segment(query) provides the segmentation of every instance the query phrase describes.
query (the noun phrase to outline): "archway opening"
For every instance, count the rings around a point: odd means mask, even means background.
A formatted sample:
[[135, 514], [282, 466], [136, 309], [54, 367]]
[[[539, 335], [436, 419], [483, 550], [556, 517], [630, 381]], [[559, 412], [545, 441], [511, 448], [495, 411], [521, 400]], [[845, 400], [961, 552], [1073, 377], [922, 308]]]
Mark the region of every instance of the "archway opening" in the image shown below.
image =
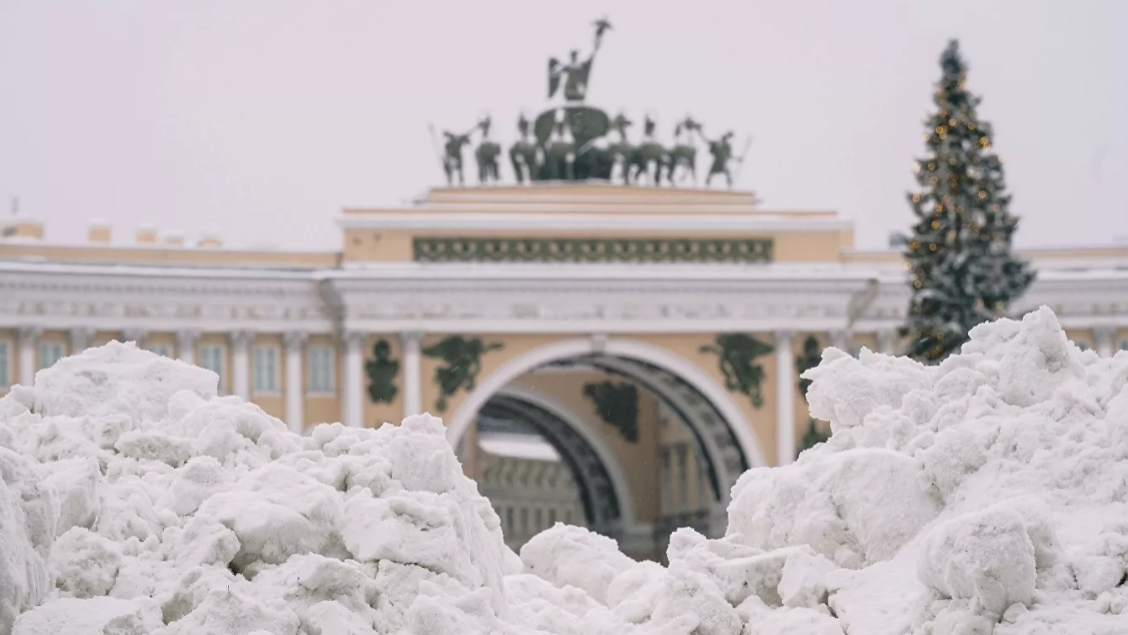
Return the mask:
[[601, 350], [579, 350], [548, 356], [537, 350], [499, 370], [485, 380], [452, 420], [452, 442], [502, 519], [508, 543], [515, 549], [554, 521], [567, 522], [566, 510], [573, 509], [571, 522], [616, 539], [623, 551], [640, 558], [663, 560], [670, 532], [687, 525], [709, 536], [723, 535], [730, 488], [749, 466], [761, 464], [758, 448], [745, 421], [731, 421], [735, 409], [724, 390], [674, 365], [659, 355], [621, 340]]

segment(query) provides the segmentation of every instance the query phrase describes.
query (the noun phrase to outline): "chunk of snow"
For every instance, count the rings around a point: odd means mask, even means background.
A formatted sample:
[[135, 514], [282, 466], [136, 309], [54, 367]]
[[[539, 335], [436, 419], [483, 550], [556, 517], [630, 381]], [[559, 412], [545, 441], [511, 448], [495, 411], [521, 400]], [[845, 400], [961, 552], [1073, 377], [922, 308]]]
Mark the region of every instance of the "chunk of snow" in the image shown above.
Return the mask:
[[830, 422], [833, 436], [785, 468], [752, 468], [733, 487], [726, 537], [712, 540], [686, 528], [670, 536], [667, 567], [623, 556], [614, 540], [560, 523], [529, 540], [518, 557], [503, 544], [500, 519], [458, 465], [441, 421], [425, 415], [371, 430], [323, 424], [301, 438], [253, 404], [215, 394], [216, 375], [118, 343], [86, 351], [38, 373], [33, 387], [15, 386], [0, 402], [0, 635], [54, 633], [177, 635], [443, 635], [447, 634], [658, 635], [1032, 635], [1046, 633], [1124, 634], [1128, 607], [1128, 353], [1105, 359], [1072, 347], [1051, 311], [1042, 309], [1018, 321], [1004, 320], [976, 327], [960, 353], [933, 367], [864, 351], [856, 359], [830, 349], [809, 376], [811, 413]]

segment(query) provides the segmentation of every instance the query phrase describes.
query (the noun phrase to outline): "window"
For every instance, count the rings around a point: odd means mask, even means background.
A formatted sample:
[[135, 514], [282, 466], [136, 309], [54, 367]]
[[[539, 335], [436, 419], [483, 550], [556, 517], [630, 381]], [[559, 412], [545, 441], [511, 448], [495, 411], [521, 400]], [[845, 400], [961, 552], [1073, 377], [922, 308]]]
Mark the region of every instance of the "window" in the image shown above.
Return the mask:
[[224, 353], [222, 345], [204, 345], [200, 347], [199, 366], [215, 373], [219, 376], [218, 388], [221, 393], [225, 385], [224, 378]]
[[529, 527], [528, 508], [521, 508], [520, 511], [521, 531], [524, 535], [529, 533]]
[[572, 512], [570, 509], [565, 511], [565, 521], [564, 519], [565, 524], [571, 524], [572, 522]]
[[165, 357], [172, 357], [171, 345], [165, 344], [152, 344], [147, 347], [149, 351], [155, 354]]
[[334, 392], [333, 380], [334, 350], [329, 346], [311, 346], [308, 350], [308, 363], [307, 392], [324, 394]]
[[1128, 351], [1128, 339], [1121, 340], [1119, 347], [1121, 349], [1119, 350]]
[[11, 360], [11, 349], [9, 343], [5, 341], [0, 341], [0, 389], [6, 389], [12, 385], [10, 374]]
[[40, 344], [39, 353], [39, 368], [44, 369], [53, 366], [57, 361], [63, 357], [63, 344], [56, 342], [44, 342]]
[[278, 392], [277, 373], [277, 349], [273, 346], [266, 345], [254, 347], [253, 388], [255, 392]]
[[514, 508], [510, 507], [506, 507], [506, 512], [505, 533], [511, 534], [514, 533], [515, 529]]
[[548, 523], [550, 527], [556, 525], [556, 510], [551, 508], [548, 512]]
[[543, 512], [541, 508], [537, 508], [535, 511], [535, 523], [534, 527], [536, 531], [540, 531], [543, 527]]

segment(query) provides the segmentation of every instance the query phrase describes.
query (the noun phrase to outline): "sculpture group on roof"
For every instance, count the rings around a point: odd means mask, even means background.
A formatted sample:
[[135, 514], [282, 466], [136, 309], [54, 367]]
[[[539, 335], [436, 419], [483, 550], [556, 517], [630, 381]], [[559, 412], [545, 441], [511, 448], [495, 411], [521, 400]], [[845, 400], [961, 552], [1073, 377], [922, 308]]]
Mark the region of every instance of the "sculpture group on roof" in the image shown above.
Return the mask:
[[[508, 159], [515, 179], [519, 184], [535, 181], [574, 181], [594, 179], [620, 182], [624, 184], [676, 185], [690, 180], [697, 184], [697, 140], [701, 141], [712, 157], [705, 179], [706, 186], [711, 185], [714, 177], [722, 177], [731, 189], [752, 141], [748, 138], [740, 155], [735, 154], [733, 146], [734, 132], [730, 130], [711, 139], [707, 136], [701, 123], [688, 116], [674, 124], [674, 146], [663, 145], [655, 136], [657, 124], [648, 113], [643, 120], [641, 140], [631, 141], [629, 131], [634, 122], [622, 111], [612, 120], [604, 110], [585, 104], [594, 59], [605, 33], [613, 28], [608, 20], [595, 21], [595, 38], [592, 53], [581, 61], [579, 51], [573, 50], [567, 63], [550, 57], [548, 68], [548, 98], [562, 97], [564, 103], [545, 110], [531, 122], [522, 113], [517, 122], [518, 139], [508, 148]], [[499, 183], [504, 153], [500, 144], [490, 138], [491, 117], [486, 115], [465, 133], [445, 131], [441, 158], [448, 185], [465, 184], [463, 147], [472, 144], [475, 133], [479, 137], [473, 151], [480, 184]]]

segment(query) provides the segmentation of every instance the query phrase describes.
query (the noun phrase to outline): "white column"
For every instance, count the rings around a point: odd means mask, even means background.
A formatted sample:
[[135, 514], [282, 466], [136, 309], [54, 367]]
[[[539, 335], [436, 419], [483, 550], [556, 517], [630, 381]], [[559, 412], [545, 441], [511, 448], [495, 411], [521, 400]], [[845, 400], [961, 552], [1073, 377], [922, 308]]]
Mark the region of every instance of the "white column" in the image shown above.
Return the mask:
[[19, 384], [29, 387], [33, 386], [36, 369], [36, 348], [41, 330], [37, 327], [25, 326], [19, 328], [17, 332], [19, 352]]
[[94, 329], [86, 327], [77, 327], [71, 329], [69, 333], [70, 339], [70, 354], [75, 355], [81, 353], [89, 348], [94, 334]]
[[830, 340], [830, 345], [843, 351], [850, 355], [851, 351], [850, 342], [848, 332], [845, 330], [835, 330], [830, 332], [829, 336]]
[[131, 328], [123, 330], [123, 338], [125, 342], [134, 342], [138, 348], [144, 348], [145, 342], [147, 338], [147, 333], [145, 330], [136, 328]]
[[406, 332], [401, 335], [401, 342], [403, 361], [404, 417], [421, 414], [423, 410], [422, 402], [421, 359], [421, 343], [422, 335], [417, 332]]
[[289, 332], [284, 335], [284, 341], [286, 360], [286, 378], [285, 382], [286, 404], [286, 421], [291, 431], [302, 435], [304, 429], [303, 349], [308, 335], [303, 332]]
[[899, 336], [896, 329], [891, 328], [878, 331], [876, 336], [879, 352], [888, 355], [894, 355], [898, 354], [897, 348], [899, 341]]
[[776, 331], [775, 336], [775, 346], [777, 373], [777, 392], [776, 397], [777, 407], [777, 466], [793, 463], [796, 453], [795, 430], [795, 409], [796, 373], [794, 365], [792, 342], [793, 334], [787, 331]]
[[250, 392], [249, 369], [249, 350], [252, 334], [246, 331], [239, 331], [229, 334], [230, 343], [232, 351], [232, 388], [234, 394], [245, 400], [249, 400]]
[[345, 376], [343, 414], [344, 424], [351, 427], [363, 427], [363, 407], [364, 403], [363, 386], [363, 333], [349, 332], [344, 335], [345, 351]]
[[199, 332], [190, 330], [181, 330], [176, 333], [177, 351], [177, 355], [178, 359], [188, 364], [196, 365], [196, 347], [200, 334]]
[[1101, 326], [1092, 329], [1096, 353], [1102, 357], [1112, 357], [1115, 353], [1115, 341], [1116, 331], [1115, 327]]

